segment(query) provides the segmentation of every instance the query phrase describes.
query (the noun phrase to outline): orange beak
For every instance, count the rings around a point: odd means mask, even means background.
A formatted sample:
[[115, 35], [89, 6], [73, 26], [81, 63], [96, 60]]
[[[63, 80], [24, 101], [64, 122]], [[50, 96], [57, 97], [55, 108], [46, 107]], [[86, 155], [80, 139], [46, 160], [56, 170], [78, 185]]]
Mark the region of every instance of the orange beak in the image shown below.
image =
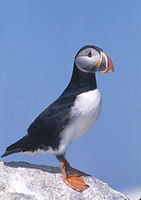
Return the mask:
[[114, 71], [114, 67], [112, 61], [109, 56], [108, 57], [105, 53], [101, 52], [100, 55], [101, 53], [101, 58], [100, 63], [98, 68], [98, 72], [103, 73], [115, 72]]

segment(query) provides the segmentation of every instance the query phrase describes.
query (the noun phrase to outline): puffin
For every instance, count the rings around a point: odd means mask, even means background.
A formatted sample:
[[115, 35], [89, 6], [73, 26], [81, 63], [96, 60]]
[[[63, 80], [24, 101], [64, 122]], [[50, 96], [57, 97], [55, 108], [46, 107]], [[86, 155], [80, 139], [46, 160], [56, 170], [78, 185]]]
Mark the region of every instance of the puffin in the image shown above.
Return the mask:
[[[47, 153], [55, 155], [59, 162], [63, 180], [70, 187], [74, 189], [79, 192], [83, 191], [89, 187], [82, 178], [80, 174], [89, 175], [83, 172], [72, 167], [66, 159], [66, 153], [69, 145], [85, 134], [95, 123], [99, 116], [101, 109], [101, 95], [97, 87], [96, 77], [95, 73], [98, 72], [103, 74], [105, 73], [114, 72], [114, 67], [111, 59], [104, 53], [102, 49], [96, 46], [88, 45], [81, 48], [77, 53], [74, 60], [73, 70], [71, 79], [68, 85], [61, 95], [50, 105], [42, 112], [37, 117], [29, 127], [27, 130], [27, 134], [16, 142], [11, 145], [7, 147], [5, 153], [0, 157], [4, 157], [14, 153], [18, 153], [30, 155], [35, 155], [38, 153]], [[76, 174], [67, 175], [67, 169], [75, 173]]]

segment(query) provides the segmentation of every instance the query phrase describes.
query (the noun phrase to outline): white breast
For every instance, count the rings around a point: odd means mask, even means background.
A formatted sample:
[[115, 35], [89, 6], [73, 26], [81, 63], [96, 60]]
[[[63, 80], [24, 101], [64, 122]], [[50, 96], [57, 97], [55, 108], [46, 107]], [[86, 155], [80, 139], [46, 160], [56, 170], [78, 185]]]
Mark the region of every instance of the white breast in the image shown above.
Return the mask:
[[73, 117], [71, 122], [64, 130], [62, 134], [63, 138], [58, 149], [57, 154], [61, 154], [66, 152], [68, 145], [70, 144], [86, 133], [94, 124], [98, 118], [100, 113], [101, 107], [101, 97], [100, 93], [98, 89], [95, 89], [95, 90], [83, 93], [77, 96], [76, 100], [73, 107], [71, 109], [71, 114]]
[[62, 134], [62, 138], [63, 138], [61, 141], [58, 149], [54, 150], [50, 147], [49, 148], [47, 151], [41, 150], [40, 149], [34, 152], [21, 152], [22, 154], [35, 155], [38, 153], [44, 153], [55, 154], [55, 155], [59, 154], [63, 154], [66, 152], [69, 145], [70, 144], [86, 133], [94, 124], [98, 118], [100, 113], [101, 107], [101, 97], [100, 93], [98, 89], [95, 90], [83, 93], [77, 96], [76, 100], [73, 107], [71, 109], [71, 113], [72, 119], [70, 125], [69, 125], [63, 130]]

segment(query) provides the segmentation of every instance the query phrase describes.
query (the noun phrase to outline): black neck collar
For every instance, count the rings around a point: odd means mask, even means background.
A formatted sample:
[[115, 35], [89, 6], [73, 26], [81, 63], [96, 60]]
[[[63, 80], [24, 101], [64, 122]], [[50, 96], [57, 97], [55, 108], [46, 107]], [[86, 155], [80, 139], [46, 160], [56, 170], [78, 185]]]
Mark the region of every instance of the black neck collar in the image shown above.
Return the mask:
[[68, 93], [67, 94], [71, 92], [76, 93], [76, 95], [80, 94], [81, 93], [93, 90], [97, 88], [95, 73], [85, 72], [84, 72], [79, 69], [78, 68], [74, 62], [74, 66], [72, 76], [69, 84], [65, 91], [64, 90], [63, 94], [66, 93], [64, 94]]

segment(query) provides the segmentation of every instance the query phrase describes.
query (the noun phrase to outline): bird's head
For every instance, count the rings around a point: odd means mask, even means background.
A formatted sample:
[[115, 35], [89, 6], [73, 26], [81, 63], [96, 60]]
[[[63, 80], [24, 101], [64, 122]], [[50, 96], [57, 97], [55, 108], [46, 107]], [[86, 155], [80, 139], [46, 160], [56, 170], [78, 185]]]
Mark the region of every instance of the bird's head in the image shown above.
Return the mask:
[[80, 49], [76, 55], [75, 60], [76, 61], [74, 61], [79, 70], [83, 71], [84, 72], [95, 73], [97, 71], [101, 73], [103, 73], [114, 72], [114, 68], [113, 64], [111, 60], [99, 47], [93, 46], [84, 46], [84, 47]]

